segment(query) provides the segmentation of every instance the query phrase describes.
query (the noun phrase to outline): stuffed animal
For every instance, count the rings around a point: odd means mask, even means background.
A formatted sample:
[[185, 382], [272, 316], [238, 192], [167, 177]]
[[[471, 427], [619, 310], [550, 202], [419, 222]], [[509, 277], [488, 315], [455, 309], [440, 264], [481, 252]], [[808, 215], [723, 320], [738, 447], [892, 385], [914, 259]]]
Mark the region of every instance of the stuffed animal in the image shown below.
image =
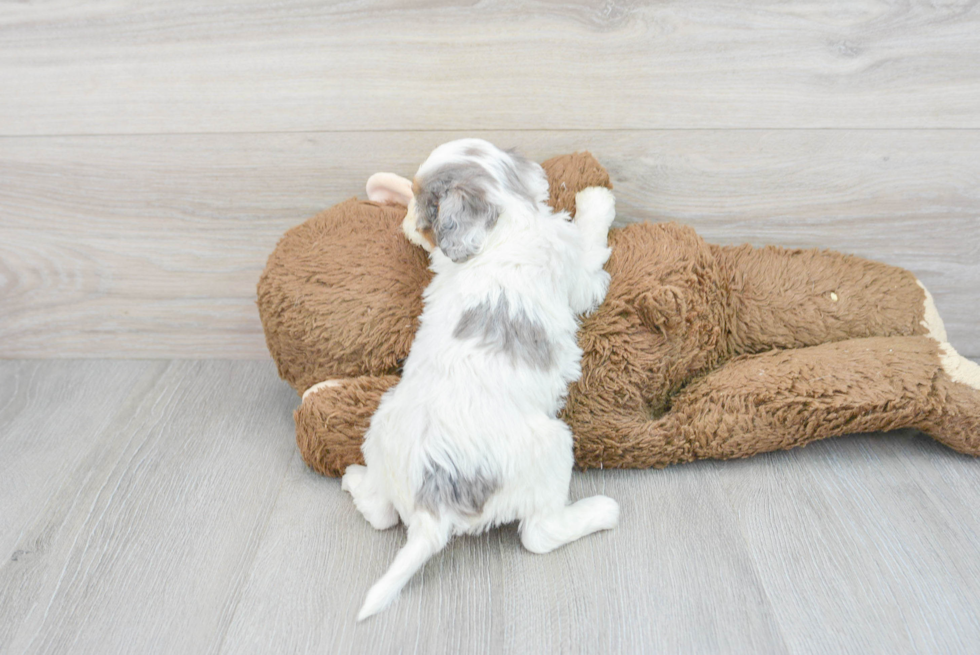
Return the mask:
[[[804, 445], [815, 440], [852, 433], [917, 428], [961, 453], [980, 456], [980, 366], [958, 355], [950, 345], [930, 294], [909, 271], [830, 251], [720, 246], [706, 243], [691, 228], [673, 223], [638, 223], [610, 231], [609, 290], [602, 307], [582, 320], [579, 339], [583, 352], [581, 380], [571, 385], [562, 415], [575, 434], [575, 456], [578, 467], [656, 467], [703, 458], [733, 458]], [[426, 251], [407, 240], [401, 224], [407, 210], [399, 205], [412, 191], [408, 181], [393, 175], [368, 190], [378, 202], [349, 199], [287, 232], [271, 255], [258, 286], [258, 304], [268, 346], [281, 376], [303, 396], [295, 415], [298, 445], [306, 463], [320, 473], [339, 477], [351, 463], [363, 463], [359, 444], [382, 394], [399, 380], [399, 365], [408, 352], [422, 307], [421, 295], [430, 278]], [[590, 186], [611, 186], [608, 174], [589, 153], [578, 153], [545, 161], [554, 209], [574, 211], [575, 192]]]

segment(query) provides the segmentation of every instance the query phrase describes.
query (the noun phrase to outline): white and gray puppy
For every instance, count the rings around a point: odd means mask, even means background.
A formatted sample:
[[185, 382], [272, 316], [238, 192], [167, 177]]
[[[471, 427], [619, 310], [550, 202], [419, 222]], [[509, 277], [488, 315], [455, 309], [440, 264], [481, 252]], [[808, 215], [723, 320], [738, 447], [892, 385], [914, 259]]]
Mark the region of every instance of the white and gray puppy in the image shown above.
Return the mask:
[[519, 521], [522, 544], [534, 553], [544, 553], [596, 531], [617, 525], [619, 506], [609, 497], [595, 496], [568, 504], [573, 457], [572, 431], [557, 416], [564, 403], [569, 383], [579, 378], [581, 351], [577, 342], [578, 315], [594, 310], [604, 298], [610, 277], [602, 268], [608, 258], [607, 233], [615, 213], [613, 196], [607, 188], [589, 188], [576, 195], [576, 220], [549, 209], [547, 176], [539, 165], [481, 140], [467, 139], [440, 145], [418, 170], [413, 184], [393, 176], [374, 180], [373, 196], [407, 200], [406, 233], [430, 251], [434, 277], [424, 292], [424, 310], [399, 383], [385, 394], [365, 436], [363, 451], [367, 466], [348, 466], [342, 482], [358, 509], [375, 529], [388, 529], [401, 519], [407, 526], [408, 540], [385, 575], [371, 588], [357, 618], [361, 620], [388, 606], [410, 578], [455, 535], [479, 533], [500, 524]]

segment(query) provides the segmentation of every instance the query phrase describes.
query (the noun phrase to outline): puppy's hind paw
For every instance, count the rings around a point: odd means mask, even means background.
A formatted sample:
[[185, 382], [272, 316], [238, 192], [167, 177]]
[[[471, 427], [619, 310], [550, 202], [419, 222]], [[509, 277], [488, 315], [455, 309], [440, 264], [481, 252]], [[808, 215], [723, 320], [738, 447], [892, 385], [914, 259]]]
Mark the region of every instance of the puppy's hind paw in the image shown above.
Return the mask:
[[355, 496], [357, 491], [366, 474], [367, 470], [366, 466], [353, 464], [348, 466], [342, 478], [341, 489]]
[[595, 530], [606, 530], [611, 529], [617, 526], [619, 521], [620, 509], [618, 503], [613, 499], [606, 496], [598, 495], [578, 501], [587, 508], [593, 525]]
[[361, 465], [350, 465], [346, 470], [342, 480], [341, 489], [351, 494], [355, 507], [376, 530], [385, 530], [397, 524], [399, 520], [399, 516], [393, 505], [377, 490], [376, 486], [367, 481], [368, 468]]

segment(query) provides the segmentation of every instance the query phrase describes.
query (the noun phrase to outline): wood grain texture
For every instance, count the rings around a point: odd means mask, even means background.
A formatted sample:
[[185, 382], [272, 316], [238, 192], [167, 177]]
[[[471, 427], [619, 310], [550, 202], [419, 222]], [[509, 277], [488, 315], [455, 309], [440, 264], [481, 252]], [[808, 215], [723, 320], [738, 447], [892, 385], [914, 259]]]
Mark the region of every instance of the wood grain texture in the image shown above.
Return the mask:
[[599, 652], [770, 653], [969, 652], [980, 639], [980, 468], [976, 459], [966, 458], [914, 432], [848, 437], [740, 461], [702, 462], [655, 471], [593, 471], [573, 476], [572, 497], [609, 494], [623, 506], [621, 525], [540, 557], [523, 551], [513, 526], [454, 541], [410, 582], [395, 605], [361, 625], [353, 620], [364, 593], [390, 563], [404, 539], [404, 530], [372, 531], [335, 480], [310, 473], [294, 450], [290, 412], [298, 400], [268, 362], [117, 362], [80, 361], [0, 362], [0, 464], [13, 463], [0, 477], [0, 652], [145, 653], [402, 653]]
[[114, 427], [131, 419], [136, 402], [142, 399], [167, 365], [162, 362], [90, 362], [83, 365], [62, 363], [54, 367], [32, 362], [0, 362], [0, 582], [0, 652], [8, 652], [17, 630], [43, 599], [40, 595], [42, 581], [39, 571], [58, 548], [75, 541], [76, 515], [89, 499], [82, 491], [104, 458], [120, 447]]
[[427, 0], [409, 3], [369, 1], [314, 3], [307, 0], [139, 3], [121, 0], [84, 3], [3, 3], [0, 15], [0, 84], [0, 134], [19, 135], [341, 130], [734, 128], [819, 127], [980, 128], [980, 11], [974, 2], [909, 3], [857, 0], [843, 4], [763, 2], [587, 2], [583, 0], [464, 4]]
[[[15, 512], [14, 545], [4, 533], [0, 591], [0, 651], [13, 653], [88, 652], [215, 652], [235, 608], [236, 594], [262, 535], [295, 444], [286, 428], [295, 396], [277, 383], [271, 363], [113, 362], [23, 363], [0, 362], [0, 377], [19, 380], [16, 386], [37, 387], [43, 406], [23, 422], [3, 420], [0, 462], [30, 446], [48, 452], [46, 456], [18, 458], [31, 477], [0, 495], [0, 516]], [[90, 403], [91, 395], [101, 396], [100, 404]], [[93, 430], [78, 429], [94, 420]]]
[[977, 553], [980, 524], [974, 511], [961, 512], [964, 506], [977, 507], [980, 470], [976, 462], [951, 456], [949, 450], [910, 431], [883, 435], [864, 436], [824, 442], [805, 456], [799, 450], [728, 464], [714, 463], [738, 520], [791, 651], [798, 653], [856, 652], [971, 652], [980, 638], [980, 560], [962, 553]]
[[[317, 212], [362, 191], [367, 175], [383, 169], [409, 175], [438, 143], [474, 134], [538, 158], [589, 148], [608, 167], [616, 187], [621, 222], [673, 219], [694, 226], [708, 241], [833, 248], [908, 267], [931, 289], [959, 352], [980, 357], [980, 4], [970, 0], [912, 3], [860, 0], [848, 3], [583, 1], [460, 4], [443, 0], [325, 2], [320, 1], [0, 2], [0, 357], [268, 358], [254, 304], [255, 282], [280, 234]], [[395, 606], [364, 625], [352, 621], [364, 593], [390, 563], [405, 533], [371, 531], [338, 484], [307, 471], [295, 451], [291, 413], [298, 400], [267, 361], [0, 361], [0, 653], [608, 652], [763, 653], [970, 652], [980, 640], [980, 466], [913, 432], [845, 438], [737, 462], [704, 462], [658, 471], [594, 471], [573, 476], [573, 497], [607, 492], [623, 505], [622, 525], [542, 557], [523, 552], [513, 526], [453, 543], [412, 580]]]
[[[353, 620], [368, 588], [385, 571], [406, 537], [402, 528], [376, 532], [359, 515], [337, 481], [308, 473], [299, 460], [287, 480], [258, 561], [271, 566], [256, 566], [224, 644], [226, 653], [309, 652], [352, 653], [372, 652], [471, 653], [633, 652], [642, 645], [656, 652], [777, 652], [786, 649], [752, 562], [748, 557], [714, 474], [696, 466], [636, 474], [594, 472], [573, 477], [573, 499], [602, 492], [621, 500], [623, 524], [641, 543], [618, 530], [585, 538], [544, 557], [524, 551], [513, 525], [480, 537], [456, 539], [411, 582], [398, 603], [373, 621], [357, 624]], [[291, 570], [283, 565], [295, 552], [323, 552], [318, 561]], [[265, 619], [269, 606], [278, 608], [274, 623], [309, 626], [303, 631], [269, 630]], [[725, 626], [742, 626], [730, 633]]]
[[[255, 285], [268, 255], [284, 231], [322, 209], [362, 192], [368, 175], [382, 169], [410, 176], [432, 148], [463, 133], [447, 132], [371, 133], [351, 133], [18, 138], [0, 139], [0, 357], [265, 357], [266, 351], [254, 303]], [[518, 146], [536, 160], [581, 149], [592, 150], [612, 173], [621, 222], [674, 220], [694, 226], [708, 241], [838, 249], [912, 269], [933, 292], [954, 346], [968, 356], [980, 354], [980, 130], [937, 131], [881, 130], [701, 130], [696, 131], [478, 132], [503, 146]]]

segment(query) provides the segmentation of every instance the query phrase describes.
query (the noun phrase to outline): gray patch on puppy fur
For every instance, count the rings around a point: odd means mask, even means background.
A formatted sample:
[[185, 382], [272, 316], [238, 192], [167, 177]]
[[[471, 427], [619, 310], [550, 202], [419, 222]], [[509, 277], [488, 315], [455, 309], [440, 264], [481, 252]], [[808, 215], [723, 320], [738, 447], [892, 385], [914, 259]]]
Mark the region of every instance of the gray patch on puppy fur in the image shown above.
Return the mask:
[[429, 228], [433, 229], [438, 247], [454, 262], [463, 262], [479, 251], [488, 232], [496, 223], [499, 213], [497, 208], [487, 200], [488, 191], [497, 183], [491, 174], [475, 162], [443, 165], [419, 181], [419, 192], [415, 199], [416, 205], [417, 224], [420, 231]]
[[480, 345], [495, 353], [506, 353], [514, 363], [523, 363], [539, 370], [549, 370], [554, 364], [554, 350], [544, 327], [518, 309], [512, 316], [506, 296], [502, 296], [494, 307], [489, 300], [464, 311], [453, 333], [453, 337], [459, 340], [477, 338]]
[[415, 495], [416, 504], [438, 517], [441, 508], [447, 508], [459, 514], [470, 516], [475, 516], [481, 513], [486, 502], [499, 488], [499, 482], [495, 476], [479, 471], [469, 476], [462, 475], [450, 458], [445, 465], [430, 461], [421, 485]]

